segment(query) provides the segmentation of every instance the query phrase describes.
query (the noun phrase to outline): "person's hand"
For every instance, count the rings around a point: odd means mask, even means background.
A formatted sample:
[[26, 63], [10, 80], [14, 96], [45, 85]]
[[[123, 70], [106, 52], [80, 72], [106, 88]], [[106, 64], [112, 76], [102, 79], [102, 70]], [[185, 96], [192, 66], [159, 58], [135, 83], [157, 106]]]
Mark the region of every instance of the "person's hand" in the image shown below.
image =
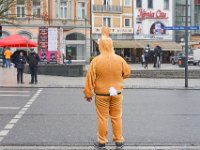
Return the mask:
[[92, 97], [85, 97], [86, 99], [86, 101], [91, 102], [92, 101]]

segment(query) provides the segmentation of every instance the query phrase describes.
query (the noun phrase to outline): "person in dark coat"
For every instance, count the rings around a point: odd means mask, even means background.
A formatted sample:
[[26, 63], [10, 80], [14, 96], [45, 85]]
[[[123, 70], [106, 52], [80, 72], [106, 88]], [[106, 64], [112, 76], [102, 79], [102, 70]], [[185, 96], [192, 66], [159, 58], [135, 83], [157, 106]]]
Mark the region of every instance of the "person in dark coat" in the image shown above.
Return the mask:
[[144, 49], [144, 54], [145, 64], [144, 68], [148, 68], [149, 57], [150, 53], [150, 47], [148, 43], [147, 45]]
[[24, 64], [26, 64], [26, 59], [24, 55], [23, 56], [23, 52], [20, 52], [18, 56], [16, 57], [15, 62], [15, 66], [17, 69], [17, 81], [18, 85], [19, 83], [24, 84], [23, 79]]
[[162, 49], [159, 45], [159, 43], [156, 43], [156, 47], [154, 49], [154, 66], [152, 67], [156, 68], [156, 67], [160, 68], [161, 62]]
[[37, 73], [38, 63], [40, 60], [39, 56], [38, 55], [34, 50], [35, 49], [30, 49], [30, 54], [29, 52], [28, 59], [29, 67], [31, 75], [31, 82], [30, 80], [29, 84], [35, 84], [33, 83], [37, 84], [38, 82], [37, 77]]

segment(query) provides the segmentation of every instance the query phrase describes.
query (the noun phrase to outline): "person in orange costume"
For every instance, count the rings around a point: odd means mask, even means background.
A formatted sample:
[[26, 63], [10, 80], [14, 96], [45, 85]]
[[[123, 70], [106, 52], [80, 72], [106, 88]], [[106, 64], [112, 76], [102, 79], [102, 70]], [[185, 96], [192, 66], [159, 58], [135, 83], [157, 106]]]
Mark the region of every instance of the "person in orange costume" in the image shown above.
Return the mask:
[[96, 110], [98, 122], [98, 131], [97, 135], [99, 140], [93, 144], [97, 148], [105, 148], [105, 144], [108, 142], [107, 138], [108, 122], [108, 118], [110, 115], [112, 125], [113, 133], [113, 140], [115, 143], [117, 148], [122, 148], [124, 145], [124, 139], [122, 133], [122, 95], [121, 93], [123, 89], [123, 80], [129, 77], [130, 73], [130, 67], [123, 58], [115, 54], [113, 48], [113, 43], [109, 35], [110, 30], [106, 27], [102, 27], [102, 36], [98, 42], [100, 51], [100, 55], [96, 57], [91, 61], [87, 74], [84, 90], [85, 97], [88, 102], [92, 102], [93, 92], [95, 93], [95, 100]]

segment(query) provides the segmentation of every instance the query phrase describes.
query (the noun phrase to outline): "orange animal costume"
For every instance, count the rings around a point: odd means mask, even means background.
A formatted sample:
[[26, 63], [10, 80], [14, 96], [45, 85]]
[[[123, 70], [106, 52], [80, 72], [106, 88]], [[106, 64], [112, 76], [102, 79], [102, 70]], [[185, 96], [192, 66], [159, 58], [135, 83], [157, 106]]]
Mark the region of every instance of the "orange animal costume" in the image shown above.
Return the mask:
[[84, 88], [84, 93], [86, 98], [89, 102], [93, 96], [93, 91], [95, 94], [95, 102], [96, 110], [98, 121], [98, 132], [97, 134], [98, 138], [98, 142], [103, 144], [108, 142], [107, 138], [108, 122], [108, 118], [110, 114], [113, 132], [113, 142], [123, 142], [124, 140], [122, 133], [122, 94], [121, 94], [123, 87], [123, 80], [128, 77], [129, 77], [130, 73], [130, 67], [123, 58], [119, 56], [114, 53], [112, 40], [108, 37], [110, 32], [109, 28], [103, 27], [102, 30], [102, 36], [98, 43], [99, 43], [100, 55], [94, 58], [90, 64], [87, 74], [85, 87]]

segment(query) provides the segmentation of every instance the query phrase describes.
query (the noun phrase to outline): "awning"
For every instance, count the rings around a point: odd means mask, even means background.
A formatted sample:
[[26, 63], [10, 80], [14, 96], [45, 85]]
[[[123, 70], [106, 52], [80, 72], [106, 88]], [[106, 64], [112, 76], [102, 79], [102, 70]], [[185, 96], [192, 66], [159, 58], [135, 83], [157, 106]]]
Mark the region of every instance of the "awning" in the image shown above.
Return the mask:
[[147, 44], [149, 44], [151, 49], [154, 49], [156, 43], [160, 43], [159, 44], [165, 52], [166, 51], [180, 51], [182, 50], [182, 46], [179, 44], [175, 42], [169, 41], [154, 41], [138, 40], [113, 40], [114, 49], [115, 48], [142, 48], [146, 47]]

